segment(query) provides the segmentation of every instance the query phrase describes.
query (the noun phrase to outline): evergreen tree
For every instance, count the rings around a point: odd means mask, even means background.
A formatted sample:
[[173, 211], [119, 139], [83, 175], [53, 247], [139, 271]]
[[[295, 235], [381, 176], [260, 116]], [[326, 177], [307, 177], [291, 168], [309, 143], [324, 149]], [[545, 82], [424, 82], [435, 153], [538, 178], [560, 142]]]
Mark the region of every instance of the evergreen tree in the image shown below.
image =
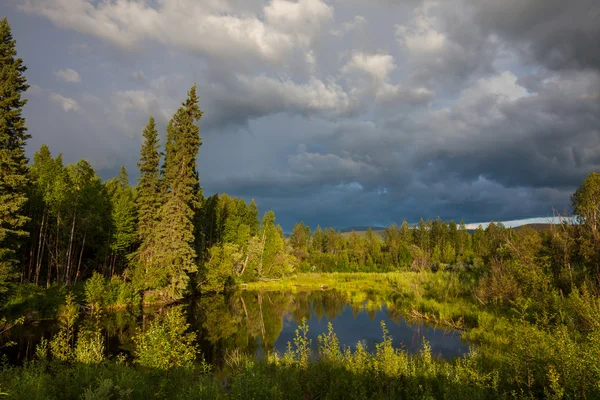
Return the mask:
[[24, 207], [27, 200], [27, 160], [24, 149], [26, 141], [29, 137], [24, 119], [21, 114], [27, 99], [21, 99], [21, 95], [28, 87], [24, 73], [26, 69], [21, 58], [16, 58], [16, 43], [13, 39], [9, 23], [5, 18], [0, 21], [0, 292], [5, 290], [7, 281], [14, 277], [14, 269], [17, 262], [17, 251], [19, 247], [21, 238], [27, 236], [27, 232], [23, 229], [28, 220], [25, 214]]
[[143, 289], [150, 288], [153, 275], [149, 270], [155, 248], [155, 230], [161, 205], [164, 197], [161, 188], [159, 165], [161, 155], [159, 151], [159, 141], [154, 118], [151, 115], [142, 135], [144, 139], [140, 152], [140, 159], [137, 164], [140, 174], [136, 188], [136, 201], [138, 222], [137, 227], [137, 238], [139, 242], [139, 248], [129, 256], [133, 262], [132, 279], [136, 287]]
[[259, 223], [259, 214], [257, 206], [254, 199], [252, 199], [249, 206], [249, 209], [246, 215], [246, 222], [250, 228], [250, 234], [255, 237], [258, 233]]
[[159, 174], [159, 164], [160, 158], [158, 132], [157, 132], [154, 118], [151, 115], [148, 122], [143, 132], [144, 141], [141, 148], [140, 155], [140, 160], [137, 164], [140, 171], [140, 176], [136, 189], [138, 213], [138, 237], [143, 246], [146, 245], [157, 219], [157, 215], [161, 205], [160, 195]]
[[189, 280], [188, 274], [197, 272], [194, 227], [195, 215], [199, 207], [199, 200], [196, 190], [199, 184], [196, 161], [201, 141], [196, 123], [203, 115], [198, 106], [198, 97], [196, 93], [196, 84], [188, 91], [188, 97], [170, 121], [167, 130], [167, 140], [163, 184], [165, 199], [159, 213], [159, 221], [153, 232], [155, 250], [152, 259], [152, 274], [157, 278], [153, 283], [167, 298], [178, 299], [185, 295]]
[[324, 250], [324, 246], [325, 238], [324, 233], [321, 227], [318, 225], [312, 237], [311, 247], [312, 251], [317, 252], [323, 252]]
[[299, 259], [302, 260], [306, 258], [308, 254], [309, 249], [310, 237], [310, 227], [304, 224], [304, 221], [294, 225], [293, 230], [289, 238], [289, 242], [294, 256]]
[[406, 244], [411, 244], [412, 242], [412, 233], [408, 224], [406, 220], [403, 220], [402, 224], [400, 228], [400, 237], [402, 241]]

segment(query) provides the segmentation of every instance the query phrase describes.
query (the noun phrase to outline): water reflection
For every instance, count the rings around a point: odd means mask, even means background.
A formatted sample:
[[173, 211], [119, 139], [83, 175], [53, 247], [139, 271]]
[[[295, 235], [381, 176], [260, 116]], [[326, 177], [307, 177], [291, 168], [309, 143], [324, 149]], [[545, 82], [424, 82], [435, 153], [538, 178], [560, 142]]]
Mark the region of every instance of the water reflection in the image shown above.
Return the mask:
[[393, 338], [393, 345], [413, 353], [421, 350], [423, 338], [430, 342], [433, 354], [448, 358], [459, 356], [468, 351], [468, 345], [461, 340], [460, 332], [419, 323], [411, 323], [405, 320], [393, 304], [375, 294], [361, 293], [343, 293], [332, 290], [326, 291], [294, 293], [276, 292], [242, 292], [229, 295], [200, 298], [190, 305], [190, 318], [193, 327], [200, 332], [202, 349], [208, 361], [218, 362], [228, 349], [238, 348], [248, 353], [264, 354], [271, 351], [285, 352], [288, 342], [292, 341], [297, 327], [305, 317], [308, 322], [310, 337], [316, 347], [318, 335], [326, 332], [328, 322], [332, 322], [341, 346], [355, 348], [358, 341], [362, 341], [370, 350], [382, 339], [381, 321], [385, 322]]
[[[227, 351], [237, 349], [250, 354], [263, 355], [271, 351], [285, 352], [288, 342], [292, 341], [297, 327], [305, 317], [309, 326], [309, 336], [316, 348], [318, 335], [327, 331], [327, 323], [331, 321], [341, 346], [354, 348], [360, 340], [371, 350], [382, 338], [381, 321], [385, 322], [393, 338], [393, 345], [413, 353], [422, 348], [422, 339], [426, 338], [431, 345], [433, 354], [448, 358], [459, 356], [468, 351], [468, 345], [462, 341], [459, 332], [421, 323], [412, 323], [405, 320], [394, 302], [375, 293], [328, 291], [291, 293], [287, 292], [237, 292], [226, 295], [195, 298], [190, 301], [187, 308], [190, 327], [197, 332], [200, 346], [206, 361], [217, 365], [221, 364]], [[110, 355], [122, 354], [129, 357], [133, 351], [133, 338], [139, 328], [143, 329], [154, 316], [164, 310], [158, 308], [134, 312], [103, 312], [100, 324], [104, 332], [106, 349]], [[18, 362], [33, 357], [35, 346], [43, 338], [49, 338], [58, 331], [57, 323], [50, 321], [44, 322], [17, 327], [0, 337], [0, 352], [7, 355], [10, 362]], [[2, 348], [2, 344], [10, 340], [16, 342], [14, 346]], [[86, 323], [83, 317], [78, 323]]]

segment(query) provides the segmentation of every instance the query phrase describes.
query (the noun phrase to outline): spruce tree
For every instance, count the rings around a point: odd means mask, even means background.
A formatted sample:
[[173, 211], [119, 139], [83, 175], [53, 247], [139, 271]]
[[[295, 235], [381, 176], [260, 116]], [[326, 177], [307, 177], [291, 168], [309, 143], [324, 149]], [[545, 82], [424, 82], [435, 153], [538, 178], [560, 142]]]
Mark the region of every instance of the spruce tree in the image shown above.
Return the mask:
[[259, 222], [259, 215], [258, 208], [256, 204], [254, 199], [251, 199], [248, 210], [246, 214], [246, 223], [250, 228], [250, 232], [251, 236], [255, 236], [258, 234]]
[[161, 204], [160, 196], [159, 165], [160, 158], [158, 132], [157, 132], [154, 118], [151, 115], [142, 135], [144, 139], [140, 153], [140, 160], [137, 164], [140, 171], [140, 176], [136, 189], [138, 213], [138, 238], [142, 244], [148, 240], [157, 219], [157, 214]]
[[21, 238], [27, 235], [24, 226], [27, 222], [24, 207], [27, 200], [27, 160], [24, 149], [26, 141], [29, 137], [24, 119], [21, 114], [27, 99], [20, 98], [22, 94], [28, 87], [24, 73], [26, 69], [21, 58], [17, 58], [16, 43], [13, 39], [9, 23], [5, 18], [0, 21], [0, 292], [5, 289], [7, 280], [14, 276], [14, 268], [17, 261], [17, 252]]
[[152, 268], [158, 280], [159, 287], [164, 295], [172, 299], [178, 299], [185, 295], [189, 280], [188, 274], [197, 272], [194, 230], [194, 219], [200, 205], [197, 190], [199, 183], [196, 161], [201, 141], [196, 123], [203, 115], [198, 106], [198, 97], [196, 93], [196, 84], [188, 91], [188, 97], [170, 121], [167, 130], [167, 141], [163, 182], [162, 186], [165, 194], [165, 202], [159, 211], [159, 222], [153, 230], [154, 244], [156, 249], [153, 253]]
[[152, 280], [153, 276], [150, 272], [152, 257], [155, 248], [153, 240], [159, 212], [163, 199], [160, 178], [159, 164], [161, 155], [159, 151], [159, 141], [154, 118], [151, 115], [142, 135], [144, 139], [140, 152], [140, 159], [137, 164], [140, 174], [136, 188], [136, 203], [138, 215], [137, 236], [139, 248], [129, 256], [133, 262], [132, 279], [136, 287], [140, 289], [146, 289], [153, 286]]

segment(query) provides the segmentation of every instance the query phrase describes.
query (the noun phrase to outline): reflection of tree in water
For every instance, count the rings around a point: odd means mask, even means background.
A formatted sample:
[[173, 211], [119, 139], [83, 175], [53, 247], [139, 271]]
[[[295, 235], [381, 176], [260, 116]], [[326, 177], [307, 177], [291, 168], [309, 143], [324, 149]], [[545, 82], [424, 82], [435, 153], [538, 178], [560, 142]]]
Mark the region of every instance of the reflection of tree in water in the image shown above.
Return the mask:
[[311, 316], [310, 301], [311, 292], [299, 292], [293, 300], [293, 309], [291, 312], [293, 319], [296, 324], [300, 324], [303, 318], [306, 318], [306, 320], [309, 320]]
[[206, 343], [202, 346], [209, 359], [219, 359], [227, 349], [237, 348], [249, 353], [256, 353], [259, 337], [262, 344], [263, 350], [271, 350], [283, 328], [283, 318], [294, 306], [293, 297], [290, 293], [270, 292], [242, 292], [240, 293], [233, 293], [227, 296], [219, 295], [202, 297], [196, 300], [196, 304], [190, 308], [194, 314], [191, 319], [195, 321], [194, 328], [202, 332], [201, 336]]
[[108, 352], [112, 354], [116, 353], [125, 352], [131, 355], [135, 348], [133, 337], [136, 333], [139, 322], [140, 310], [134, 312], [126, 311], [103, 312], [100, 325], [104, 332], [105, 343]]
[[289, 316], [298, 324], [303, 318], [311, 319], [311, 311], [319, 318], [334, 319], [342, 313], [348, 303], [348, 295], [337, 291], [309, 292], [302, 292], [294, 294], [287, 292], [244, 292], [233, 293], [227, 296], [219, 295], [203, 297], [195, 300], [189, 307], [189, 320], [195, 330], [200, 332], [204, 342], [201, 346], [207, 358], [212, 361], [221, 357], [227, 349], [237, 348], [250, 353], [256, 352], [260, 342], [263, 351], [270, 351], [274, 349], [274, 345], [283, 330], [284, 317]]
[[341, 292], [330, 290], [332, 291], [312, 292], [310, 295], [310, 300], [313, 305], [313, 309], [315, 314], [320, 321], [324, 314], [329, 320], [332, 320], [342, 313], [348, 303], [348, 296]]

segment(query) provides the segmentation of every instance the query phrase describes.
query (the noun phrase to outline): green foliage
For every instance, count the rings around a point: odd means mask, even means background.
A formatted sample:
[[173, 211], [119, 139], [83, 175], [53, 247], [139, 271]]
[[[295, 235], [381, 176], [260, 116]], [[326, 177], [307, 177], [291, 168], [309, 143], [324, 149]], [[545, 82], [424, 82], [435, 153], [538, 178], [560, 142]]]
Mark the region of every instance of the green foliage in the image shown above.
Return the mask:
[[27, 236], [28, 232], [23, 229], [28, 220], [24, 208], [27, 198], [26, 190], [28, 182], [25, 152], [25, 142], [31, 137], [27, 133], [25, 120], [22, 116], [22, 109], [28, 100], [21, 98], [22, 93], [29, 87], [24, 74], [26, 69], [21, 58], [17, 58], [16, 43], [11, 34], [11, 28], [5, 17], [0, 22], [0, 294], [8, 289], [6, 284], [16, 276], [15, 271], [17, 251], [20, 245], [21, 238]]
[[242, 267], [243, 256], [238, 245], [230, 243], [223, 243], [225, 244], [213, 246], [209, 252], [209, 259], [203, 267], [200, 276], [200, 287], [202, 293], [219, 292], [223, 292], [227, 283], [232, 281], [233, 277], [238, 274]]
[[149, 277], [149, 270], [155, 245], [154, 238], [156, 226], [163, 198], [161, 191], [159, 164], [160, 159], [158, 133], [156, 129], [154, 118], [150, 116], [149, 121], [143, 132], [144, 141], [140, 151], [140, 159], [137, 165], [141, 174], [135, 189], [136, 197], [136, 207], [138, 214], [137, 236], [140, 243], [139, 248], [130, 255], [133, 262], [131, 274], [136, 286], [143, 290], [155, 286]]
[[74, 328], [78, 315], [78, 306], [75, 302], [73, 294], [69, 293], [66, 297], [65, 304], [60, 307], [59, 314], [59, 319], [61, 326], [60, 331], [52, 339], [49, 344], [52, 357], [57, 360], [65, 362], [73, 359]]
[[199, 181], [196, 168], [196, 160], [201, 141], [196, 123], [203, 114], [198, 107], [198, 98], [195, 84], [188, 93], [188, 98], [177, 111], [168, 125], [163, 185], [165, 200], [158, 214], [158, 222], [153, 230], [152, 239], [151, 259], [148, 273], [150, 277], [150, 287], [159, 289], [164, 296], [170, 299], [180, 299], [188, 292], [189, 274], [197, 272], [194, 227], [193, 222], [199, 205], [197, 196]]
[[110, 180], [105, 183], [108, 193], [111, 199], [112, 211], [112, 228], [111, 232], [112, 236], [110, 246], [113, 253], [112, 269], [122, 267], [127, 252], [131, 247], [136, 237], [136, 215], [137, 213], [134, 192], [130, 186], [126, 169], [122, 165], [118, 177]]
[[193, 332], [188, 332], [189, 325], [186, 321], [184, 312], [178, 306], [170, 309], [163, 315], [158, 316], [156, 320], [152, 321], [149, 326], [145, 331], [139, 331], [134, 340], [135, 344], [135, 362], [139, 365], [160, 370], [167, 370], [178, 367], [190, 367], [197, 357], [198, 353], [197, 347], [195, 343], [196, 334]]
[[75, 361], [84, 364], [98, 364], [104, 360], [104, 354], [105, 348], [103, 335], [99, 325], [99, 321], [101, 313], [101, 310], [95, 310], [91, 317], [91, 325], [83, 325], [78, 332], [76, 345], [74, 349], [74, 357]]
[[114, 308], [119, 308], [136, 307], [140, 301], [140, 295], [133, 289], [132, 284], [117, 276], [113, 276], [111, 279], [107, 280], [101, 274], [94, 272], [91, 278], [86, 281], [84, 288], [85, 299], [86, 303], [94, 309], [103, 308], [107, 309]]
[[269, 211], [264, 215], [262, 223], [260, 235], [262, 236], [262, 251], [260, 263], [258, 267], [258, 274], [262, 276], [279, 277], [290, 273], [293, 269], [293, 261], [289, 255], [285, 253], [284, 239], [280, 227], [275, 225], [275, 215], [273, 211]]

